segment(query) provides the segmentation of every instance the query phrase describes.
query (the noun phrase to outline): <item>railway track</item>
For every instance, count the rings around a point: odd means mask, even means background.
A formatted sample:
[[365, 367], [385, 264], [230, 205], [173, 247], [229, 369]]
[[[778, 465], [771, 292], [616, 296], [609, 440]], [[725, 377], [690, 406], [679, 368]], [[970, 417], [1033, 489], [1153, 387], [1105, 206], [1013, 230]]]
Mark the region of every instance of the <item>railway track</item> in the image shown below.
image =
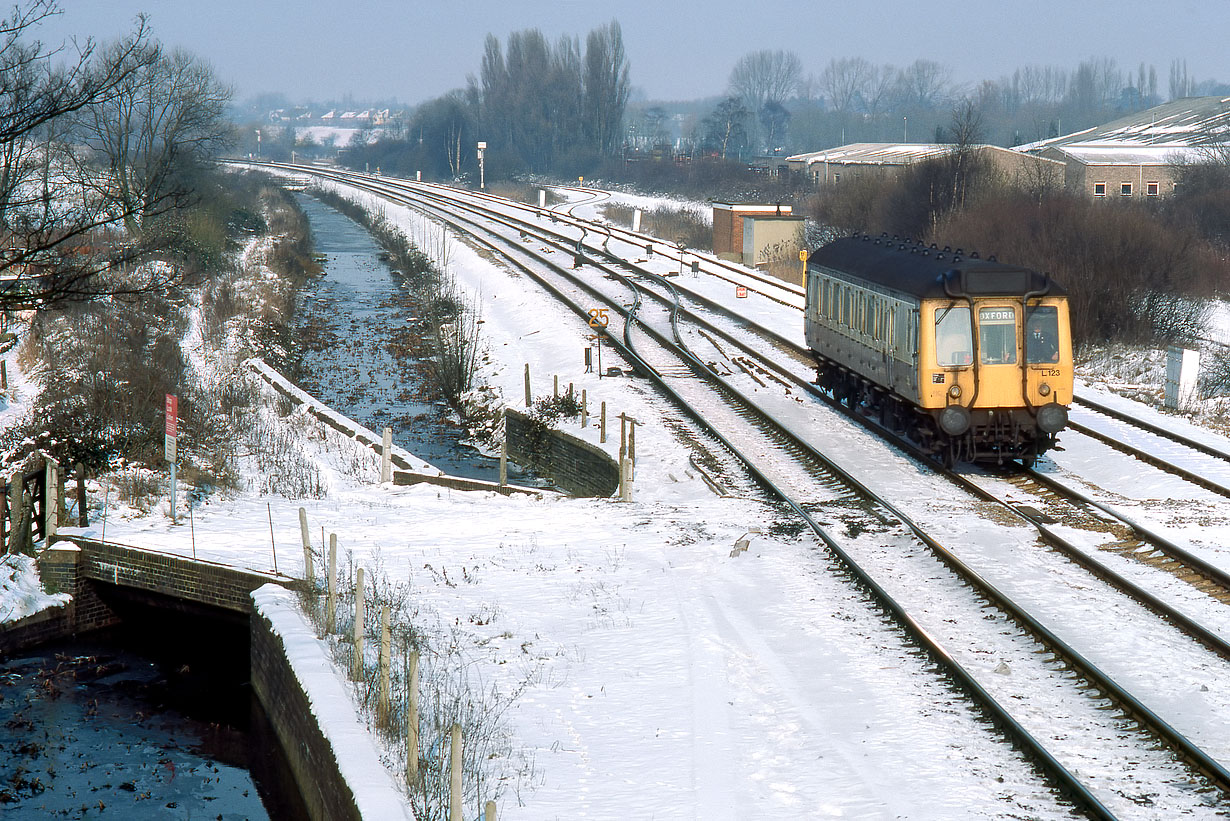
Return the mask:
[[[1000, 688], [998, 699], [931, 636], [942, 632], [966, 648], [955, 653], [977, 656], [975, 648], [998, 647], [988, 653], [1012, 657], [1009, 669], [1025, 670], [1047, 682], [1042, 691], [1058, 695], [1047, 711], [1083, 713], [1084, 728], [1099, 738], [1116, 738], [1112, 745], [1126, 756], [1116, 765], [1086, 759], [1069, 747], [1059, 754], [1080, 762], [1079, 769], [1121, 769], [1133, 782], [1143, 778], [1142, 760], [1151, 759], [1153, 789], [1179, 791], [1171, 796], [1176, 801], [1190, 789], [1226, 793], [1230, 780], [1220, 764], [984, 578], [890, 502], [867, 487], [709, 366], [683, 339], [689, 332], [680, 330], [681, 316], [695, 317], [680, 306], [679, 293], [663, 278], [656, 287], [675, 294], [646, 307], [644, 283], [633, 283], [650, 275], [634, 268], [630, 275], [612, 266], [605, 273], [624, 284], [632, 299], [613, 297], [538, 256], [536, 265], [517, 264], [526, 273], [539, 264], [556, 269], [553, 275], [572, 284], [543, 284], [562, 297], [573, 288], [572, 308], [582, 317], [586, 310], [575, 294], [590, 300], [602, 298], [624, 318], [614, 330], [622, 338], [621, 349], [639, 371], [655, 381], [747, 467], [757, 480], [797, 513], [846, 567], [898, 620], [966, 692], [972, 694], [1009, 737], [1028, 748], [1072, 798], [1097, 818], [1116, 815], [1000, 703], [1022, 697]], [[896, 597], [908, 598], [908, 588], [889, 592], [877, 579], [928, 579], [928, 590], [944, 589], [953, 606], [969, 610], [968, 623], [991, 622], [990, 634], [975, 638], [944, 627], [948, 620], [923, 624], [909, 614], [929, 609], [925, 601], [903, 606]], [[543, 233], [537, 238], [565, 251], [573, 238]], [[733, 343], [734, 336], [707, 323], [703, 334]], [[876, 534], [873, 539], [843, 539], [832, 535], [843, 530]], [[996, 644], [1006, 619], [1015, 624], [1009, 641]], [[1161, 757], [1146, 749], [1160, 739], [1168, 749]], [[524, 222], [515, 229], [522, 234], [538, 227]], [[652, 351], [642, 351], [643, 340], [644, 335], [652, 338]], [[1117, 795], [1133, 800], [1130, 787], [1121, 787]], [[990, 606], [1002, 615], [992, 619], [985, 614]], [[1099, 721], [1099, 713], [1112, 713], [1109, 723]], [[866, 543], [886, 540], [890, 544], [868, 547]], [[878, 567], [872, 574], [863, 569], [864, 563]], [[1125, 722], [1148, 731], [1116, 726]], [[862, 550], [860, 562], [848, 549]], [[968, 590], [978, 590], [975, 600], [968, 600]], [[788, 369], [778, 379], [791, 380]], [[1107, 698], [1117, 706], [1106, 711]]]

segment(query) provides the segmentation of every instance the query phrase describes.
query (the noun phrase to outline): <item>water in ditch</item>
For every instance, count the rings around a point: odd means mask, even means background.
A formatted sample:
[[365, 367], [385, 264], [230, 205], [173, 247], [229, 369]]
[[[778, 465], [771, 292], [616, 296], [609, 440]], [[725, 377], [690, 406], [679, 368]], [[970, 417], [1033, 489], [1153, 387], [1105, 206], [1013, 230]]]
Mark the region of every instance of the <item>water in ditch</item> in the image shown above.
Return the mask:
[[[368, 232], [347, 216], [309, 196], [299, 194], [298, 201], [310, 221], [317, 253], [324, 256], [324, 275], [303, 292], [296, 318], [298, 380], [305, 391], [379, 435], [385, 426], [392, 427], [393, 442], [453, 475], [498, 481], [499, 463], [465, 443], [466, 433], [442, 404], [432, 399], [422, 366], [409, 353], [408, 335], [414, 333], [412, 308], [398, 279], [381, 259], [381, 249]], [[525, 477], [510, 466], [512, 481], [524, 481]]]
[[260, 786], [280, 780], [279, 772], [259, 783], [251, 771], [257, 765], [269, 772], [267, 760], [281, 757], [277, 750], [254, 752], [249, 726], [260, 717], [247, 684], [247, 658], [199, 637], [174, 647], [148, 617], [140, 624], [94, 634], [86, 640], [48, 644], [0, 661], [0, 818], [255, 819], [303, 817], [298, 797]]

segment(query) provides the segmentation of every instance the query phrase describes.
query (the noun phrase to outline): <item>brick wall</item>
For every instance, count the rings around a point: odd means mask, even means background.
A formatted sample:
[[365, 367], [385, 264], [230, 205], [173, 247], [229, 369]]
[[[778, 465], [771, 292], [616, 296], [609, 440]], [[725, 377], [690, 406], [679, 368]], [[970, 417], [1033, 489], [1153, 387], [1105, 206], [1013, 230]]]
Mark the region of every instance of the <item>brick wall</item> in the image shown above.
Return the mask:
[[251, 680], [254, 693], [261, 702], [291, 771], [310, 818], [362, 821], [352, 790], [341, 776], [334, 751], [318, 725], [307, 696], [287, 660], [283, 641], [266, 617], [255, 613], [251, 616]]
[[251, 609], [250, 593], [266, 583], [293, 584], [293, 579], [239, 569], [230, 566], [71, 536], [68, 540], [81, 548], [81, 575], [83, 579], [107, 582], [123, 587], [135, 588], [247, 615]]
[[509, 407], [505, 410], [506, 438], [509, 458], [518, 463], [529, 467], [540, 475], [550, 478], [553, 483], [576, 497], [609, 497], [619, 489], [619, 463], [604, 451], [584, 441], [550, 428], [546, 433], [545, 447], [537, 449], [533, 441], [529, 417]]
[[70, 634], [70, 618], [67, 611], [70, 605], [57, 605], [24, 618], [0, 626], [0, 657], [7, 656], [41, 644], [61, 639]]

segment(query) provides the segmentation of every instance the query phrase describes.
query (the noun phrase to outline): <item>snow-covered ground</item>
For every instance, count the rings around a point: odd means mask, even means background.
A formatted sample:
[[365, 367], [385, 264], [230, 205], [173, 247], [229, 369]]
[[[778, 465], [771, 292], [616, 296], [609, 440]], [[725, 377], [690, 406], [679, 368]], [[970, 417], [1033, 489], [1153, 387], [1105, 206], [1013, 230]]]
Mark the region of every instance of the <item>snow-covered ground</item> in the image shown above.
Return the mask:
[[[553, 375], [587, 393], [591, 414], [605, 400], [610, 421], [623, 412], [639, 420], [634, 502], [454, 492], [424, 485], [408, 488], [377, 485], [377, 457], [355, 476], [355, 444], [321, 433], [317, 422], [302, 411], [289, 417], [333, 488], [326, 500], [296, 500], [245, 495], [210, 499], [174, 526], [165, 514], [107, 511], [106, 539], [258, 569], [287, 573], [301, 574], [298, 508], [306, 508], [311, 533], [334, 532], [355, 561], [408, 584], [418, 616], [457, 635], [468, 667], [505, 693], [521, 690], [507, 714], [515, 745], [499, 805], [500, 819], [673, 819], [1070, 817], [1029, 766], [978, 719], [833, 568], [816, 544], [793, 537], [774, 510], [755, 498], [716, 497], [689, 463], [689, 450], [677, 439], [673, 409], [637, 380], [585, 373], [582, 355], [589, 329], [526, 281], [458, 241], [449, 248], [450, 266], [461, 285], [481, 300], [487, 360], [482, 377], [509, 405], [520, 406], [526, 363], [537, 395], [550, 393]], [[385, 204], [384, 214], [426, 249], [440, 246], [436, 229], [411, 212]], [[593, 424], [570, 431], [615, 453], [618, 429], [601, 445]], [[796, 321], [784, 306], [760, 306], [784, 324]], [[27, 389], [19, 384], [5, 413], [18, 413]], [[98, 538], [105, 524], [98, 516], [85, 534]]]

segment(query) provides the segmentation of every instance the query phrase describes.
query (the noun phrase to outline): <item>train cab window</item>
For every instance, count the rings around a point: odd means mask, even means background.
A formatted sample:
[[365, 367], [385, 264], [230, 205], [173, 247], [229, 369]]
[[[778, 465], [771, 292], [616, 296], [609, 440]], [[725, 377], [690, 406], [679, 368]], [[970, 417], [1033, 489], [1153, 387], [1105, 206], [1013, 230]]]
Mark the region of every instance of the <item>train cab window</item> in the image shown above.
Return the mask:
[[1058, 310], [1053, 306], [1037, 306], [1028, 310], [1026, 324], [1026, 361], [1031, 364], [1042, 363], [1053, 363], [1059, 361], [1058, 330]]
[[979, 344], [981, 364], [1014, 364], [1017, 360], [1016, 310], [1013, 306], [985, 307], [979, 309]]
[[962, 366], [971, 364], [973, 347], [970, 313], [969, 308], [961, 306], [951, 306], [937, 311], [935, 317], [935, 331], [937, 364], [942, 367]]

